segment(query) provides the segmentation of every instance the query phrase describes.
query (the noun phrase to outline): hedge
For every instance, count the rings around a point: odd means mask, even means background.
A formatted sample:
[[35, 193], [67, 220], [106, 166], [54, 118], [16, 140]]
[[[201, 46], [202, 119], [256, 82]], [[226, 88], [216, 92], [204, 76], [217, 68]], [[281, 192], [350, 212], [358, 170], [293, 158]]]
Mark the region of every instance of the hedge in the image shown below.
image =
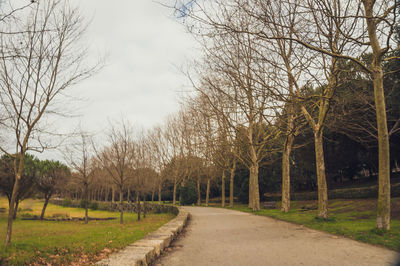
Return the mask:
[[[168, 205], [162, 205], [142, 202], [141, 205], [142, 212], [144, 208], [146, 208], [146, 212], [151, 213], [172, 213], [176, 215], [180, 212], [177, 207]], [[115, 202], [114, 203], [110, 202], [104, 202], [91, 201], [89, 204], [89, 208], [93, 210], [100, 210], [118, 212], [120, 211], [119, 207], [119, 203]], [[81, 208], [82, 201], [77, 200], [63, 199], [53, 199], [49, 201], [53, 204], [62, 206], [67, 207]], [[124, 212], [136, 212], [137, 204], [133, 203], [124, 203], [123, 208]]]
[[[352, 188], [340, 189], [328, 190], [328, 199], [355, 199], [378, 198], [378, 186], [371, 186], [369, 187]], [[318, 200], [318, 191], [313, 191], [309, 192], [291, 193], [291, 200]], [[400, 183], [396, 183], [391, 185], [391, 197], [400, 197]], [[282, 197], [278, 196], [264, 197], [270, 201], [280, 201]]]

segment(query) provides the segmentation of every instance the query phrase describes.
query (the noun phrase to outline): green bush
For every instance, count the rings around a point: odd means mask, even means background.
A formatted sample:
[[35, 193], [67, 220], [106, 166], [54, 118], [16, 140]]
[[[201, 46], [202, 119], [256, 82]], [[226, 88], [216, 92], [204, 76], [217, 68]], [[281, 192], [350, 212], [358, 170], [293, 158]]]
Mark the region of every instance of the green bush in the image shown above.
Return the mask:
[[18, 212], [29, 212], [34, 211], [30, 208], [26, 208], [26, 209], [20, 207], [19, 209], [18, 207]]
[[71, 207], [72, 204], [72, 200], [68, 198], [64, 198], [66, 199], [63, 199], [62, 206], [67, 207]]
[[[81, 208], [85, 208], [86, 204], [86, 202], [83, 198], [81, 201], [80, 199], [79, 206]], [[88, 206], [90, 203], [91, 202], [88, 202]]]
[[100, 205], [96, 202], [90, 202], [89, 204], [89, 208], [92, 210], [98, 210], [99, 206]]
[[193, 182], [189, 181], [185, 183], [185, 186], [180, 187], [180, 204], [183, 205], [191, 205], [197, 202], [198, 198], [196, 185]]
[[34, 215], [30, 213], [25, 212], [21, 212], [19, 215], [21, 216], [19, 217], [27, 218], [31, 218], [35, 216], [36, 215]]
[[55, 213], [50, 217], [55, 218], [68, 218], [70, 217], [69, 213]]

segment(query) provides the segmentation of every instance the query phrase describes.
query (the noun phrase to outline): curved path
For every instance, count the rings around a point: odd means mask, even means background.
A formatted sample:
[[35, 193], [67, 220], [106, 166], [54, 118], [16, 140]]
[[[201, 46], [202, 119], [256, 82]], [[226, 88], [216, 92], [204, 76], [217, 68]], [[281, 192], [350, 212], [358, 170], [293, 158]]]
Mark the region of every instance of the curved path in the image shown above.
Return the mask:
[[275, 220], [271, 218], [258, 216], [241, 212], [218, 208], [185, 207], [191, 214], [191, 219], [184, 235], [174, 242], [169, 251], [152, 265], [269, 265], [380, 265], [393, 265], [399, 254], [393, 251], [325, 233], [289, 223]]

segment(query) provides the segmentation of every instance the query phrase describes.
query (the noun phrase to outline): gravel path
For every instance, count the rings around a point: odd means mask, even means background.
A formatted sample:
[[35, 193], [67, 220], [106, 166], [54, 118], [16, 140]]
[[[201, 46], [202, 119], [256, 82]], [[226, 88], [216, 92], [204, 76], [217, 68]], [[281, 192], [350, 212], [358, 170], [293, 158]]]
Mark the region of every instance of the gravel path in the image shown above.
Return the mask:
[[394, 265], [399, 254], [393, 251], [325, 233], [273, 219], [225, 209], [217, 208], [189, 207], [185, 208], [191, 213], [191, 219], [184, 235], [174, 242], [170, 250], [152, 265], [191, 265], [305, 265]]

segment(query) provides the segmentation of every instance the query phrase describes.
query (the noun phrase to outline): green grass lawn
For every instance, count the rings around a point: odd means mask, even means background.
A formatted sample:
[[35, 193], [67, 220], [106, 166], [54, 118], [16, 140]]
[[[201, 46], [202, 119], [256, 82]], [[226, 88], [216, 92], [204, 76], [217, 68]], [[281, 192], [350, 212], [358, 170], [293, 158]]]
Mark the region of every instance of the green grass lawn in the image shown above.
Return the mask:
[[[316, 219], [317, 211], [313, 210], [302, 211], [302, 207], [316, 208], [318, 202], [312, 201], [291, 201], [291, 210], [287, 213], [282, 213], [279, 206], [275, 209], [263, 209], [253, 214], [271, 217], [290, 222], [304, 225], [307, 227], [332, 233], [338, 235], [340, 235], [364, 242], [385, 247], [400, 252], [400, 216], [399, 214], [400, 198], [392, 198], [392, 211], [391, 230], [387, 232], [375, 229], [376, 217], [376, 200], [369, 199], [363, 200], [342, 200], [338, 199], [329, 201], [329, 220], [324, 220]], [[254, 212], [245, 205], [237, 205], [232, 209], [252, 213]], [[218, 206], [216, 203], [210, 206]]]
[[[124, 213], [124, 225], [119, 224], [119, 212], [95, 211], [89, 210], [89, 217], [103, 218], [108, 217], [116, 217], [116, 220], [102, 221], [89, 221], [88, 225], [81, 221], [30, 221], [17, 218], [13, 224], [12, 245], [6, 248], [4, 244], [7, 222], [7, 212], [0, 214], [0, 264], [24, 265], [32, 263], [44, 264], [49, 263], [58, 265], [63, 264], [68, 265], [76, 261], [82, 264], [89, 264], [105, 257], [110, 253], [122, 248], [145, 236], [173, 218], [174, 214], [152, 214], [138, 222], [136, 214]], [[49, 204], [46, 213], [46, 217], [60, 216], [69, 217], [84, 217], [84, 209], [63, 207]], [[39, 215], [43, 204], [40, 200], [26, 200], [20, 204], [20, 217], [24, 213], [32, 215]], [[0, 198], [0, 208], [5, 208], [9, 205], [6, 199]]]

